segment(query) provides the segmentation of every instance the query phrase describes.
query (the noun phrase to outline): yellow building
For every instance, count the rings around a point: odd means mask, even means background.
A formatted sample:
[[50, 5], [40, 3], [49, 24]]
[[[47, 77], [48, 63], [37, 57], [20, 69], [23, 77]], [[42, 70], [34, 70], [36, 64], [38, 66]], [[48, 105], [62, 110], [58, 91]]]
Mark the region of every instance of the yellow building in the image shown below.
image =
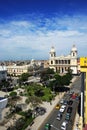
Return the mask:
[[[82, 89], [81, 94], [81, 105], [83, 101], [83, 106], [81, 106], [81, 110], [83, 114], [81, 115], [83, 119], [82, 121], [84, 121], [82, 123], [86, 125], [87, 125], [87, 57], [81, 57], [80, 60], [80, 70], [82, 73], [86, 73], [86, 78], [85, 82], [86, 80], [86, 85], [84, 85], [84, 82], [82, 87], [81, 91]], [[84, 79], [83, 78], [83, 80], [84, 80]]]

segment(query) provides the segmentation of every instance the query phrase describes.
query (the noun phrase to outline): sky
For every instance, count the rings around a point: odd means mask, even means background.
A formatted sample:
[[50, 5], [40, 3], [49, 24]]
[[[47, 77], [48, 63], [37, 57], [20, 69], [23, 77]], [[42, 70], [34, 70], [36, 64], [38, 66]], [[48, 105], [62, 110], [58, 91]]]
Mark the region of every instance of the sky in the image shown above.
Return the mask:
[[66, 55], [70, 54], [70, 51], [74, 43], [76, 45], [78, 52], [78, 57], [80, 57], [87, 56], [87, 0], [0, 0], [0, 61], [3, 60], [29, 60], [33, 59], [37, 60], [41, 60], [45, 59], [45, 60], [49, 59], [49, 53], [52, 46], [54, 46], [56, 51], [57, 56]]

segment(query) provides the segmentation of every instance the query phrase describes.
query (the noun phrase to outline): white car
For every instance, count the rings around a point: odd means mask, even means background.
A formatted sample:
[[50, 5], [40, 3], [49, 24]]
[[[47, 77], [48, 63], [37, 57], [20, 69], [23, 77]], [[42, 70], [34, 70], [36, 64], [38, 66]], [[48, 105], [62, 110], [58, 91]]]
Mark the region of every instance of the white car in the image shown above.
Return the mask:
[[67, 123], [68, 122], [64, 121], [61, 126], [61, 130], [66, 130], [67, 128]]
[[61, 99], [60, 102], [62, 105], [64, 103], [64, 99]]
[[65, 111], [66, 105], [62, 105], [60, 109], [58, 110], [63, 113]]

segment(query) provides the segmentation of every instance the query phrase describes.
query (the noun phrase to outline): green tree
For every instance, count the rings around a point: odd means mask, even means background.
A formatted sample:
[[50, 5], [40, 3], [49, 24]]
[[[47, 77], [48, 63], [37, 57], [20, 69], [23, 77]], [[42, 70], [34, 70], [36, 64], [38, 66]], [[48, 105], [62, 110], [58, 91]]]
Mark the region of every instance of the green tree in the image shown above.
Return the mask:
[[62, 76], [60, 76], [57, 72], [54, 76], [55, 80], [54, 81], [55, 86], [61, 87], [62, 85]]
[[10, 84], [8, 80], [7, 82], [4, 78], [4, 80], [0, 81], [0, 89], [4, 87], [5, 88], [7, 89], [8, 88]]
[[13, 98], [17, 97], [17, 92], [13, 91], [8, 95]]
[[54, 75], [55, 71], [54, 73], [54, 69], [46, 68], [48, 69], [44, 69], [41, 73], [40, 75], [41, 77], [41, 81], [44, 82], [48, 81], [49, 79], [53, 78], [52, 75]]
[[54, 74], [55, 73], [53, 67], [52, 69], [48, 68], [47, 70], [47, 74]]
[[33, 109], [37, 106], [42, 103], [41, 99], [38, 97], [34, 95], [30, 96], [28, 96], [25, 102], [28, 104], [31, 103], [31, 106]]
[[30, 76], [29, 73], [23, 73], [19, 78], [19, 83], [20, 85], [22, 81], [23, 82], [27, 81], [29, 76]]
[[72, 75], [72, 70], [70, 69], [69, 68], [66, 75], [69, 81], [70, 80], [71, 80], [73, 76]]
[[55, 88], [56, 89], [59, 87], [63, 88], [63, 90], [65, 85], [69, 85], [71, 81], [72, 77], [72, 70], [69, 69], [67, 73], [66, 74], [62, 76], [58, 73], [57, 72], [54, 76], [54, 80], [50, 82], [49, 86], [53, 92], [54, 90], [55, 92]]

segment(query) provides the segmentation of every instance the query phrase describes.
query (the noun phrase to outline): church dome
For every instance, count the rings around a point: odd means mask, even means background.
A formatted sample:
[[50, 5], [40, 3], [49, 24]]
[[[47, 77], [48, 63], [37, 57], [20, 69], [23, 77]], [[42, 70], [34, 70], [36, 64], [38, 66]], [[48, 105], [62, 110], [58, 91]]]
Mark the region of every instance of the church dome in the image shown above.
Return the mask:
[[74, 44], [71, 51], [77, 51], [77, 49], [75, 45]]
[[50, 53], [51, 52], [55, 52], [55, 49], [52, 45]]

